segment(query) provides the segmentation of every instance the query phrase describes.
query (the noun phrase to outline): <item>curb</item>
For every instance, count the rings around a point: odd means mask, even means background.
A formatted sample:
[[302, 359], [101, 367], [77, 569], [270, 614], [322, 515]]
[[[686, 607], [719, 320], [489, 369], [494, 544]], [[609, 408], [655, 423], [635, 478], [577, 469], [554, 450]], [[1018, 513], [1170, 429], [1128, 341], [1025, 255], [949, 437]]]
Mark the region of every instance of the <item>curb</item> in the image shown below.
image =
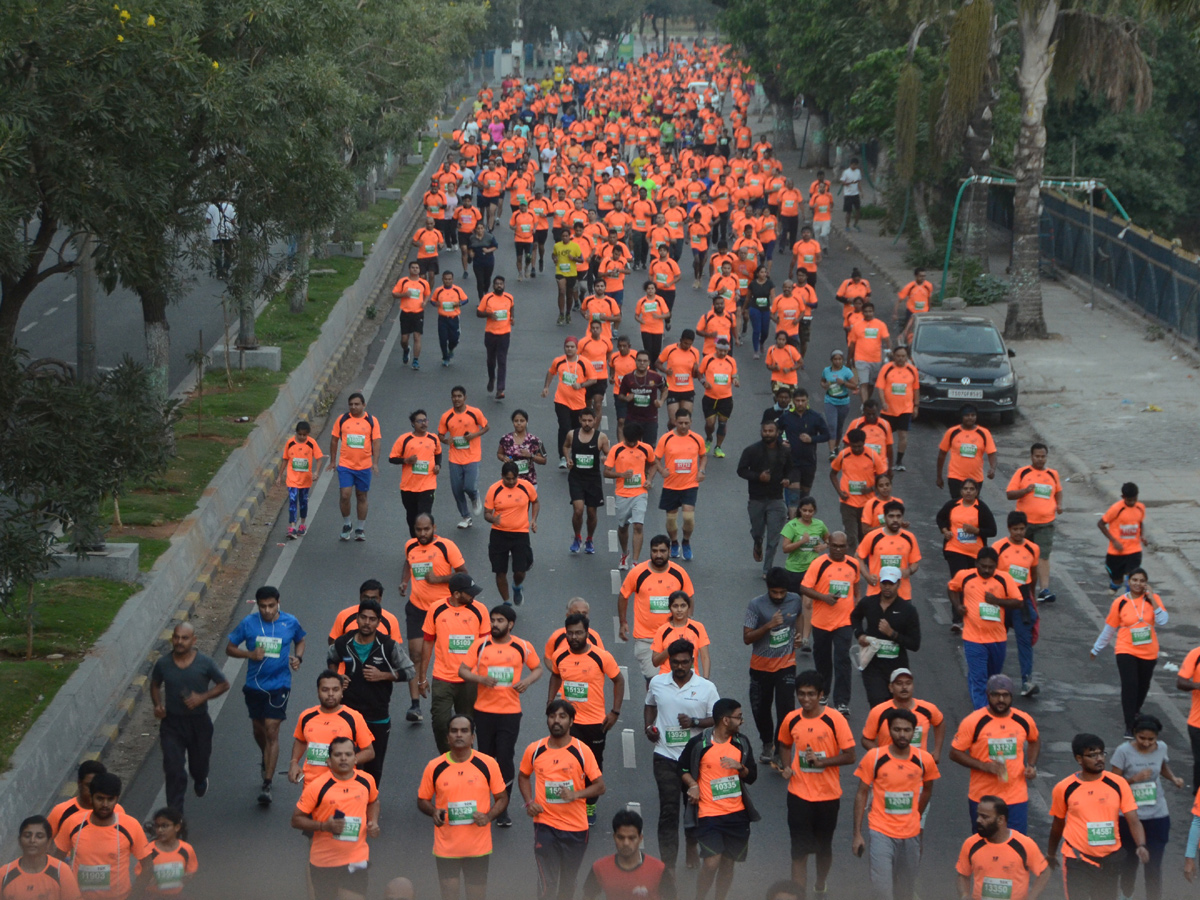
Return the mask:
[[[312, 418], [335, 398], [331, 388], [371, 304], [388, 285], [396, 267], [409, 251], [408, 239], [418, 224], [424, 185], [449, 152], [449, 141], [434, 151], [397, 210], [358, 279], [343, 292], [305, 359], [289, 376], [269, 409], [258, 416], [255, 428], [225, 462], [205, 490], [197, 507], [181, 522], [167, 550], [144, 579], [141, 590], [123, 605], [112, 623], [28, 731], [13, 755], [9, 770], [0, 776], [0, 822], [18, 822], [32, 808], [46, 808], [60, 797], [74, 794], [74, 769], [80, 760], [100, 758], [114, 744], [148, 686], [150, 666], [169, 648], [170, 629], [188, 619], [237, 544], [244, 526], [257, 514], [278, 471], [278, 437], [300, 417]], [[316, 360], [323, 337], [341, 331], [319, 375], [304, 371], [307, 360]], [[464, 101], [446, 125], [453, 127], [472, 107]], [[13, 844], [9, 827], [0, 828], [0, 847]], [[312, 386], [301, 398], [292, 395], [306, 380]], [[211, 543], [200, 547], [207, 525]]]

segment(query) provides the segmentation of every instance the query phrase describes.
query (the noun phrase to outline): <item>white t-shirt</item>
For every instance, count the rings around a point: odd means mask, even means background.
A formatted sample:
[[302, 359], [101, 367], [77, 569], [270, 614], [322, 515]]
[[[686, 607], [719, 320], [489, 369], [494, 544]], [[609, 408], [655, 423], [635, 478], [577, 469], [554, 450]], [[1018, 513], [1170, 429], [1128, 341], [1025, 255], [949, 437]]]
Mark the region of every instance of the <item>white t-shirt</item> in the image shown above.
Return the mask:
[[205, 218], [209, 239], [212, 241], [233, 239], [235, 235], [236, 215], [233, 205], [226, 201], [219, 203], [212, 203], [208, 205]]
[[849, 197], [858, 196], [860, 192], [860, 183], [862, 179], [862, 171], [858, 168], [848, 168], [843, 171], [840, 180], [844, 187], [844, 196]]
[[548, 174], [553, 161], [558, 155], [556, 150], [549, 146], [545, 146], [539, 154], [541, 161], [541, 169], [544, 174]]
[[693, 736], [700, 733], [701, 729], [680, 729], [678, 716], [681, 712], [697, 720], [711, 716], [714, 704], [720, 699], [720, 693], [712, 682], [694, 673], [682, 688], [676, 685], [671, 672], [657, 674], [651, 679], [647, 689], [645, 705], [657, 708], [655, 724], [659, 731], [659, 739], [654, 752], [672, 760], [678, 760], [688, 740]]

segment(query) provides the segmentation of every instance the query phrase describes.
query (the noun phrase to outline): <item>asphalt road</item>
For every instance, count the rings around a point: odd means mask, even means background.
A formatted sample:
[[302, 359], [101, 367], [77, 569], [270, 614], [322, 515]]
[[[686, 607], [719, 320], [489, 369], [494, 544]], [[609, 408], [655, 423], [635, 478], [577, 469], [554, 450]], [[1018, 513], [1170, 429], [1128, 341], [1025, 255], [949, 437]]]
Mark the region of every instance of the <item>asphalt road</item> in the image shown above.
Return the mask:
[[[1058, 600], [1044, 615], [1036, 667], [1043, 689], [1035, 701], [1018, 701], [1044, 729], [1041, 774], [1031, 793], [1031, 834], [1044, 846], [1050, 788], [1074, 769], [1068, 745], [1076, 731], [1098, 731], [1115, 747], [1121, 737], [1116, 671], [1111, 657], [1089, 663], [1087, 653], [1108, 603], [1090, 500], [1071, 485], [1054, 558]], [[486, 397], [481, 321], [471, 312], [464, 317], [464, 339], [452, 368], [440, 368], [434, 328], [429, 328], [421, 373], [402, 366], [399, 347], [392, 348], [394, 314], [384, 326], [353, 389], [369, 389], [369, 411], [381, 421], [386, 446], [408, 428], [407, 413], [424, 406], [433, 421], [448, 406], [450, 387], [461, 382], [492, 422], [484, 443], [483, 487], [499, 476], [494, 450], [517, 406], [532, 412], [531, 430], [551, 443], [556, 432], [551, 400], [539, 398], [544, 373], [568, 329], [556, 327], [553, 279], [514, 282], [507, 228], [501, 228], [499, 274], [507, 274], [518, 307], [506, 401]], [[212, 788], [204, 800], [189, 798], [186, 812], [201, 868], [190, 897], [303, 897], [307, 844], [288, 824], [299, 789], [278, 776], [272, 809], [256, 806], [259, 761], [237, 682], [217, 718]], [[355, 600], [358, 583], [375, 576], [389, 586], [385, 604], [402, 616], [398, 585], [405, 528], [396, 470], [385, 465], [375, 481], [366, 543], [340, 543], [335, 489], [326, 476], [313, 493], [320, 505], [302, 542], [285, 542], [286, 514], [282, 514], [246, 594], [275, 579], [287, 610], [300, 617], [312, 640], [291, 701], [288, 735], [299, 711], [315, 703], [314, 677], [322, 668], [324, 637], [334, 613]], [[699, 499], [694, 561], [687, 565], [697, 588], [696, 614], [712, 635], [713, 678], [724, 695], [746, 699], [749, 652], [740, 639], [745, 602], [763, 591], [745, 520], [746, 488], [734, 472], [739, 451], [757, 438], [761, 410], [771, 404], [767, 370], [751, 358], [748, 342], [736, 352], [742, 374], [724, 460], [712, 460]], [[915, 580], [915, 602], [924, 622], [925, 644], [914, 660], [918, 697], [935, 702], [947, 715], [949, 734], [970, 710], [960, 640], [952, 636], [935, 512], [946, 499], [933, 482], [936, 444], [947, 422], [921, 419], [911, 435], [906, 472], [897, 476], [895, 494], [904, 500], [926, 559]], [[617, 554], [608, 549], [614, 520], [602, 513], [597, 555], [572, 557], [565, 475], [551, 465], [539, 475], [542, 506], [535, 556], [516, 630], [540, 649], [571, 595], [581, 594], [591, 600], [594, 622], [622, 664], [633, 666], [632, 647], [612, 644]], [[383, 786], [382, 836], [372, 842], [371, 897], [380, 897], [386, 880], [402, 873], [414, 879], [421, 898], [436, 897], [430, 820], [417, 812], [415, 796], [421, 769], [436, 753], [428, 723], [412, 727], [395, 723]], [[650, 767], [652, 749], [641, 734], [642, 680], [634, 676], [620, 723], [610, 736], [606, 785], [587, 860], [613, 851], [606, 821], [620, 805], [637, 800], [647, 818], [647, 851], [655, 853], [656, 794]], [[969, 829], [965, 772], [944, 755], [927, 826], [919, 892], [923, 900], [956, 896], [952, 867]], [[764, 820], [754, 826], [748, 862], [737, 869], [733, 896], [752, 898], [789, 873], [784, 781], [765, 771], [753, 791]], [[837, 244], [821, 268], [813, 343], [802, 383], [819, 394], [817, 379], [831, 348], [841, 343], [840, 313], [832, 291], [853, 265], [870, 267]], [[496, 831], [490, 885], [495, 898], [530, 898], [535, 893], [531, 829], [515, 808], [516, 828]], [[868, 865], [850, 854], [854, 775], [842, 771], [843, 801], [832, 884], [840, 898], [868, 897]], [[458, 532], [452, 496], [444, 479], [434, 507], [443, 535], [457, 541], [490, 606], [498, 601], [487, 564], [485, 526]], [[1000, 475], [983, 490], [999, 518], [1012, 507], [1002, 497], [1003, 484], [1024, 458], [1031, 436], [1019, 426], [995, 430], [1001, 453]], [[1146, 707], [1164, 718], [1177, 772], [1190, 772], [1179, 701], [1155, 688]], [[125, 798], [126, 808], [146, 816], [163, 784], [157, 751], [147, 761]], [[1179, 877], [1190, 796], [1170, 791], [1177, 832], [1167, 858], [1169, 896], [1184, 884]], [[706, 299], [685, 277], [678, 295], [675, 334], [707, 309]], [[526, 699], [520, 746], [545, 734], [540, 685]], [[836, 498], [822, 467], [815, 487], [820, 517], [837, 530]], [[855, 685], [851, 723], [857, 733], [868, 709], [860, 683]], [[636, 752], [623, 766], [620, 734], [620, 728], [634, 729]], [[646, 537], [662, 530], [656, 490], [652, 496]], [[398, 686], [392, 716], [402, 718], [408, 691]], [[1192, 640], [1194, 628], [1171, 628], [1179, 646]], [[1010, 645], [1007, 672], [1017, 677], [1016, 645]], [[681, 869], [685, 897], [691, 892], [691, 874]], [[640, 278], [629, 277], [625, 310]], [[776, 282], [781, 282], [785, 259], [776, 262]], [[441, 264], [456, 268], [455, 257], [444, 253]], [[1046, 896], [1062, 895], [1053, 882]]]

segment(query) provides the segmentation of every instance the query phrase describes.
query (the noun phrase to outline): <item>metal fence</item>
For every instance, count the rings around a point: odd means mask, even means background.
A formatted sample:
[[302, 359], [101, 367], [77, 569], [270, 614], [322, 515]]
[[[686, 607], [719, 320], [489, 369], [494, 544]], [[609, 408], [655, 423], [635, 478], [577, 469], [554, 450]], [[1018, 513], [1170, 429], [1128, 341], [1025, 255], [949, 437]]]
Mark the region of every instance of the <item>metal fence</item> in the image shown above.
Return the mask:
[[[1097, 208], [1090, 218], [1088, 205], [1051, 191], [1043, 191], [1039, 239], [1042, 260], [1084, 279], [1094, 276], [1096, 285], [1121, 298], [1191, 341], [1200, 341], [1200, 259], [1166, 241]], [[988, 220], [1011, 231], [1013, 196], [1011, 190], [991, 189], [988, 206]]]

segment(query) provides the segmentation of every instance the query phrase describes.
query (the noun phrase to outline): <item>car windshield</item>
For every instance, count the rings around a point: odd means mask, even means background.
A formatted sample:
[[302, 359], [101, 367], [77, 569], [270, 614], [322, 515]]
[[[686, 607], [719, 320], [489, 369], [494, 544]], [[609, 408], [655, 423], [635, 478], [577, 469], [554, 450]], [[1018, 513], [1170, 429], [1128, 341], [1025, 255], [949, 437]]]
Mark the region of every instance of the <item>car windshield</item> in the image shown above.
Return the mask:
[[914, 346], [914, 352], [938, 355], [945, 354], [1002, 355], [1003, 351], [999, 335], [991, 325], [959, 323], [939, 322], [922, 324], [917, 330]]

